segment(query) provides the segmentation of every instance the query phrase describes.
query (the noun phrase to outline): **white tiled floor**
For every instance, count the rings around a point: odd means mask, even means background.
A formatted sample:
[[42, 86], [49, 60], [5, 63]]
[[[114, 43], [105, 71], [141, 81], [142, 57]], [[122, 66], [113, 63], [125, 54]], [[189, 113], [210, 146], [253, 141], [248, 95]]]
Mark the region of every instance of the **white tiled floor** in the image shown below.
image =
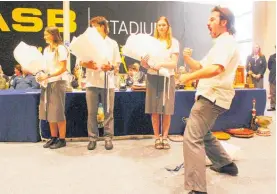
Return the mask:
[[[42, 147], [43, 143], [0, 143], [0, 194], [85, 194], [89, 193], [96, 194], [176, 194], [183, 193], [183, 170], [176, 174], [167, 172], [164, 167], [168, 166], [173, 167], [182, 162], [182, 143], [171, 143], [172, 149], [168, 151], [163, 150], [161, 151], [153, 149], [153, 144], [154, 140], [150, 139], [142, 140], [130, 140], [114, 141], [115, 149], [107, 152], [104, 148], [104, 142], [99, 142], [95, 151], [87, 151], [87, 142], [69, 142], [66, 148], [57, 150], [43, 149]], [[227, 142], [241, 147], [241, 151], [237, 163], [239, 170], [239, 176], [233, 177], [219, 174], [207, 169], [208, 193], [211, 194], [271, 194], [275, 193], [276, 187], [276, 149], [275, 112], [266, 112], [265, 115], [272, 115], [274, 118], [274, 122], [271, 126], [272, 136], [266, 137], [255, 136], [254, 138], [248, 139], [232, 138]]]

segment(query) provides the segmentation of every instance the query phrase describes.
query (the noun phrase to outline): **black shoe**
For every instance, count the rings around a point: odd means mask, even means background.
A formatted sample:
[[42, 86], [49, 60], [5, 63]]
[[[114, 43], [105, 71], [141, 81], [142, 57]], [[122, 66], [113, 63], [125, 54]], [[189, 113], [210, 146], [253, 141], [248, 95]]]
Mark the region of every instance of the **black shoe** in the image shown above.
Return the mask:
[[196, 191], [193, 190], [188, 193], [189, 194], [207, 194], [207, 192], [204, 192]]
[[105, 140], [105, 148], [106, 150], [110, 150], [113, 149], [113, 144], [111, 139], [107, 139], [109, 140]]
[[95, 149], [97, 144], [96, 141], [97, 140], [91, 140], [93, 141], [89, 141], [89, 143], [87, 147], [88, 150], [94, 150]]
[[43, 145], [44, 148], [48, 148], [52, 145], [56, 143], [58, 141], [57, 137], [53, 137], [48, 141], [46, 141], [48, 142]]
[[210, 168], [212, 170], [217, 172], [222, 173], [228, 174], [232, 176], [236, 176], [238, 173], [238, 169], [235, 163], [233, 163], [233, 162], [229, 164], [224, 166], [219, 169], [215, 169], [212, 165]]
[[276, 109], [274, 108], [269, 108], [271, 109], [267, 109], [267, 111], [276, 111]]
[[65, 147], [66, 146], [66, 142], [63, 138], [63, 140], [59, 139], [56, 143], [50, 146], [50, 149], [59, 149], [57, 148]]

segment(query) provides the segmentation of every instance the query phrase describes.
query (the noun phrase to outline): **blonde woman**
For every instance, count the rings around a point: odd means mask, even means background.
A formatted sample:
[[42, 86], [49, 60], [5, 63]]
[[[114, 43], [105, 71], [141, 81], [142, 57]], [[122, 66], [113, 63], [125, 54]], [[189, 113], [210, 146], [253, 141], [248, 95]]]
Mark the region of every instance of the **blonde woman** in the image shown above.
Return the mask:
[[46, 27], [44, 34], [44, 38], [48, 46], [44, 50], [43, 56], [46, 60], [46, 74], [41, 75], [36, 79], [40, 82], [42, 81], [49, 80], [46, 88], [42, 87], [41, 92], [39, 110], [39, 119], [48, 121], [50, 126], [51, 138], [43, 147], [46, 148], [57, 149], [66, 146], [65, 138], [66, 134], [65, 102], [65, 96], [66, 88], [67, 84], [65, 80], [62, 80], [62, 75], [66, 70], [67, 59], [68, 53], [67, 49], [63, 45], [61, 36], [57, 27]]
[[[171, 115], [174, 114], [175, 88], [174, 70], [177, 66], [179, 51], [179, 43], [176, 39], [172, 37], [172, 30], [169, 23], [167, 18], [162, 16], [158, 19], [156, 27], [154, 33], [154, 37], [161, 41], [164, 45], [169, 51], [171, 55], [171, 60], [165, 63], [161, 64], [156, 64], [154, 69], [149, 68], [147, 72], [146, 93], [146, 99], [145, 112], [152, 115], [152, 124], [154, 132], [155, 140], [155, 149], [171, 149], [167, 139], [171, 120]], [[170, 79], [166, 78], [166, 84], [164, 88], [164, 77], [158, 75], [158, 72], [161, 67], [168, 69], [170, 73]], [[162, 133], [162, 139], [160, 139], [159, 129], [160, 125], [160, 115], [163, 114]], [[149, 57], [147, 56], [142, 59], [141, 63], [145, 67], [150, 67], [147, 63]], [[163, 100], [165, 100], [165, 105], [163, 110]]]

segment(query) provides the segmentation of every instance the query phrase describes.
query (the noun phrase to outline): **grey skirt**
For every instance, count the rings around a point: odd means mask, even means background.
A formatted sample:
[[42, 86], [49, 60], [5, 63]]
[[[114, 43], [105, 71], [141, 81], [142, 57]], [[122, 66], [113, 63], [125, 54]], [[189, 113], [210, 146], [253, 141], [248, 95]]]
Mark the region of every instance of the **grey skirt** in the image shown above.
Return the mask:
[[65, 94], [67, 85], [66, 81], [62, 80], [58, 81], [54, 82], [48, 83], [47, 88], [42, 88], [41, 91], [40, 99], [39, 112], [39, 119], [42, 120], [46, 120], [49, 122], [60, 122], [66, 120], [65, 115]]
[[[147, 74], [146, 89], [145, 113], [150, 114], [155, 113], [169, 115], [173, 115], [174, 113], [175, 93], [175, 80], [173, 75], [169, 78], [166, 78], [162, 76]], [[163, 108], [163, 97], [165, 98], [164, 103], [165, 101], [164, 111]], [[166, 79], [165, 89], [164, 87], [164, 79]], [[169, 81], [170, 78], [170, 82]]]

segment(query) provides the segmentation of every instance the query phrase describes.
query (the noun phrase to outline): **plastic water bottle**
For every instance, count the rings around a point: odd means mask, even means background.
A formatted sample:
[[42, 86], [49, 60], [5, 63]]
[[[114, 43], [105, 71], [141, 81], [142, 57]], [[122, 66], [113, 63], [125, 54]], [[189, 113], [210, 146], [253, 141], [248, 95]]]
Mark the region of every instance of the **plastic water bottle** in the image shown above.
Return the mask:
[[98, 128], [103, 128], [104, 126], [104, 120], [105, 116], [104, 113], [104, 109], [102, 103], [99, 103], [97, 115]]

